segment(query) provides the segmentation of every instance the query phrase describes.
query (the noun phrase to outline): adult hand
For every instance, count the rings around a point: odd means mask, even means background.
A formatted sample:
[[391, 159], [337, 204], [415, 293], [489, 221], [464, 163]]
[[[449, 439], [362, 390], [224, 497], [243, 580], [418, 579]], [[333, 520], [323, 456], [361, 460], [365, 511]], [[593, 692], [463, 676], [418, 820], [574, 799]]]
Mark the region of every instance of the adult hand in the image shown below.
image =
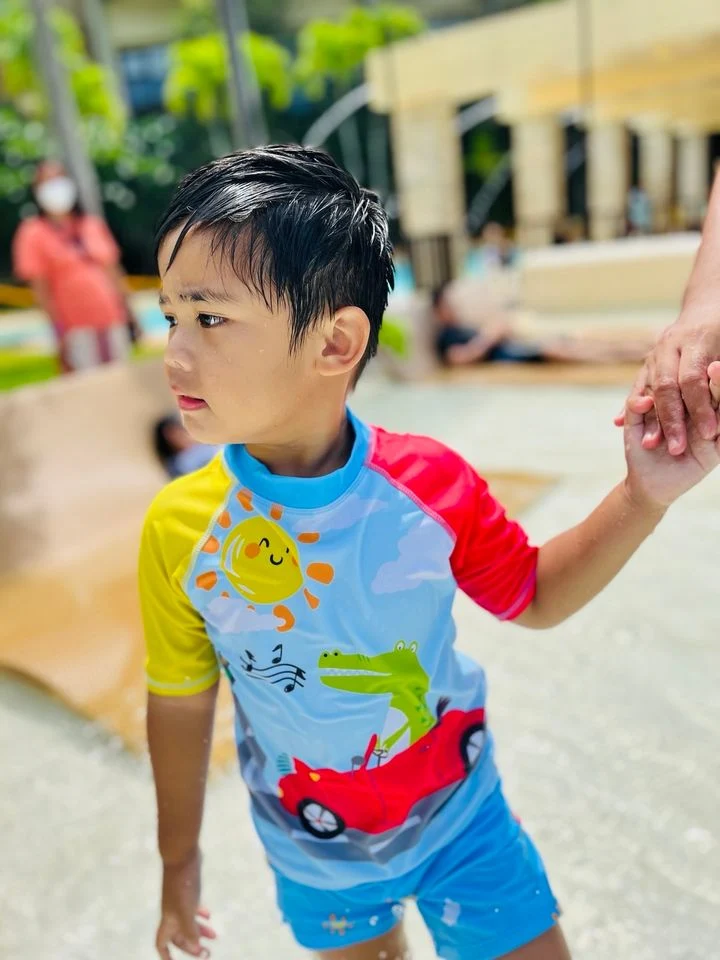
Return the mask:
[[[683, 455], [672, 455], [666, 444], [652, 450], [642, 443], [647, 418], [633, 410], [628, 403], [625, 415], [624, 437], [627, 468], [626, 491], [635, 504], [652, 509], [665, 509], [700, 481], [720, 464], [720, 439], [715, 428], [711, 439], [701, 438], [694, 424], [689, 422], [687, 429], [687, 448]], [[720, 363], [713, 363], [706, 371], [706, 383], [711, 376], [713, 402], [720, 389]], [[713, 408], [713, 416], [717, 422], [717, 414]]]
[[[700, 437], [709, 440], [717, 435], [717, 413], [713, 407], [708, 378], [708, 366], [720, 357], [720, 314], [706, 309], [703, 313], [695, 306], [696, 317], [682, 318], [665, 330], [647, 359], [636, 381], [627, 404], [633, 412], [646, 415], [643, 445], [646, 449], [655, 449], [665, 436], [670, 454], [681, 455], [687, 449], [686, 410]], [[624, 419], [622, 415], [615, 420], [620, 426]]]
[[[665, 437], [669, 452], [676, 457], [686, 452], [688, 441], [687, 424], [691, 423], [700, 438], [708, 441], [717, 435], [717, 415], [712, 402], [708, 378], [708, 369], [711, 363], [720, 359], [720, 174], [717, 175], [710, 199], [704, 225], [702, 240], [686, 291], [680, 316], [677, 322], [666, 329], [649, 355], [628, 400], [629, 410], [645, 415], [643, 443], [644, 449], [656, 449]], [[622, 426], [625, 416], [620, 415], [615, 422]]]

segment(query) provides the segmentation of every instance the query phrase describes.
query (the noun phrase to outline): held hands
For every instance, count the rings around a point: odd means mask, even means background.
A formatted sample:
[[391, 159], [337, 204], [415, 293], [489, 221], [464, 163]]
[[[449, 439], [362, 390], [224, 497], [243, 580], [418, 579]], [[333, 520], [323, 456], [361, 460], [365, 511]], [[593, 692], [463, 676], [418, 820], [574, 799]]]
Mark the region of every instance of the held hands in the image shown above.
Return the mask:
[[189, 860], [177, 865], [164, 865], [162, 892], [162, 913], [156, 939], [157, 951], [162, 960], [171, 960], [170, 944], [192, 957], [209, 958], [210, 952], [200, 943], [200, 938], [215, 939], [217, 934], [208, 923], [210, 916], [209, 911], [199, 906], [200, 886], [200, 854], [197, 850]]
[[[708, 376], [709, 364], [720, 356], [720, 327], [714, 300], [702, 311], [698, 306], [684, 308], [681, 319], [665, 330], [643, 365], [629, 398], [629, 405], [635, 412], [646, 413], [647, 390], [651, 392], [654, 404], [645, 419], [644, 445], [646, 449], [655, 449], [665, 437], [670, 454], [679, 455], [685, 451], [687, 443], [687, 428], [692, 423], [701, 437], [707, 441], [717, 434], [717, 417], [709, 387]], [[615, 421], [618, 426], [623, 426], [622, 413]]]
[[646, 508], [664, 510], [675, 500], [698, 483], [720, 463], [720, 422], [717, 411], [720, 400], [720, 362], [714, 362], [706, 369], [705, 388], [714, 421], [714, 429], [710, 430], [707, 421], [699, 426], [689, 419], [684, 428], [686, 438], [684, 452], [672, 454], [669, 449], [670, 441], [648, 435], [647, 422], [657, 404], [653, 397], [634, 394], [629, 398], [624, 413], [617, 419], [624, 421], [625, 450], [628, 469], [627, 482], [628, 493], [634, 502]]

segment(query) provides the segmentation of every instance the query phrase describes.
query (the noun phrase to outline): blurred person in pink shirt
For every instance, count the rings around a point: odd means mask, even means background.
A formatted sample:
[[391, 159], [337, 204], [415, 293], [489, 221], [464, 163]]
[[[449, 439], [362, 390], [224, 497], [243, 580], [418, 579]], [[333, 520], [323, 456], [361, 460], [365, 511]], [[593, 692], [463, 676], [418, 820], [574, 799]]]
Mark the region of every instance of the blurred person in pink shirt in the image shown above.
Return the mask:
[[118, 247], [104, 220], [85, 213], [78, 202], [77, 186], [60, 163], [48, 160], [38, 167], [33, 182], [33, 191], [40, 213], [22, 222], [15, 235], [13, 243], [13, 267], [18, 278], [30, 284], [38, 304], [46, 312], [54, 330], [63, 372], [71, 372], [127, 357], [131, 342], [138, 330], [127, 301]]

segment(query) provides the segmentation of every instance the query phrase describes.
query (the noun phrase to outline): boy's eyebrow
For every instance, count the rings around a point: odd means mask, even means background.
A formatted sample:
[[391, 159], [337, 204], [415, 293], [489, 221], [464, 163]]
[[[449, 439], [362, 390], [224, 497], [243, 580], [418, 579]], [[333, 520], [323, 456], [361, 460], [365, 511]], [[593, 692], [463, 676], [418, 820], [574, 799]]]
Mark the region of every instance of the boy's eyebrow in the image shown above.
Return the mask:
[[[232, 302], [233, 298], [226, 292], [209, 288], [189, 288], [179, 294], [179, 299], [184, 302]], [[161, 292], [159, 298], [160, 305], [166, 305], [170, 302], [170, 298]]]

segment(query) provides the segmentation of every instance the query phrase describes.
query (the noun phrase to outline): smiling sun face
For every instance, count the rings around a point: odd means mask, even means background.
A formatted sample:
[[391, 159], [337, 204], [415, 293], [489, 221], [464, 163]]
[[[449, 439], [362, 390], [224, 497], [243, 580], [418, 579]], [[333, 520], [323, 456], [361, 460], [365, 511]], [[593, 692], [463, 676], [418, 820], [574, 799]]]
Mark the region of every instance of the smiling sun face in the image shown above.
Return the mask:
[[223, 548], [221, 563], [224, 571], [233, 586], [248, 601], [264, 604], [278, 602], [295, 594], [303, 584], [303, 580], [298, 549], [293, 539], [277, 524], [261, 516], [256, 516], [239, 523], [227, 538]]
[[[241, 521], [225, 535], [209, 536], [201, 550], [206, 553], [220, 553], [220, 569], [234, 589], [250, 604], [278, 604], [297, 593], [304, 586], [306, 578], [327, 585], [334, 579], [334, 568], [328, 563], [312, 562], [303, 570], [298, 544], [313, 544], [319, 542], [320, 534], [313, 532], [300, 533], [296, 540], [276, 522], [282, 518], [282, 508], [274, 504], [270, 511], [270, 519], [258, 514]], [[219, 579], [215, 571], [208, 571], [197, 578], [197, 586], [209, 591], [218, 585]], [[277, 606], [273, 612], [285, 623], [282, 629], [289, 629], [295, 619], [286, 606]], [[236, 497], [247, 513], [253, 512], [252, 496], [248, 490], [241, 490]], [[304, 587], [303, 592], [308, 605], [314, 610], [318, 605], [320, 600]], [[218, 519], [218, 525], [226, 530], [231, 526], [230, 515], [226, 510]]]

